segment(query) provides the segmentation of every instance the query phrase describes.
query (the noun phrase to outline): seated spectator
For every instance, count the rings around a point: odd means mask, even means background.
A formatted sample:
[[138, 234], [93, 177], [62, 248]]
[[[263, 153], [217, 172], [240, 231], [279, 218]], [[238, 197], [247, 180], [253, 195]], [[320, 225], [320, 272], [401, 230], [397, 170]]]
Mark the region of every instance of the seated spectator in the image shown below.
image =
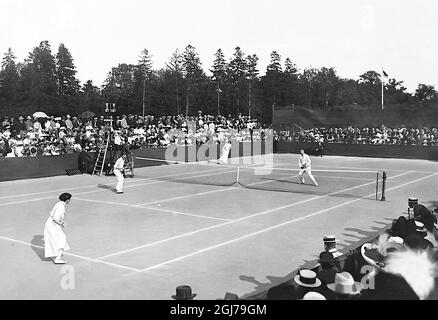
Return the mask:
[[363, 291], [360, 299], [367, 300], [411, 300], [426, 299], [432, 292], [435, 286], [436, 266], [427, 251], [406, 249], [392, 253], [388, 258], [383, 269], [378, 270], [374, 273], [368, 274], [370, 287]]
[[301, 299], [303, 298], [305, 294], [311, 291], [315, 291], [320, 292], [321, 290], [321, 281], [317, 277], [316, 273], [314, 271], [303, 269], [305, 270], [300, 270], [294, 278], [295, 283], [298, 285], [294, 293], [294, 300]]
[[351, 274], [347, 272], [342, 272], [335, 275], [334, 283], [327, 284], [328, 289], [334, 292], [336, 300], [352, 300], [357, 299], [362, 289], [361, 282], [356, 282]]
[[332, 253], [325, 251], [321, 252], [319, 257], [320, 269], [317, 273], [317, 278], [321, 280], [322, 283], [326, 285], [330, 283], [334, 283], [335, 277], [336, 275], [339, 271], [337, 267], [336, 266], [336, 261]]
[[317, 292], [311, 291], [309, 292], [308, 292], [303, 296], [302, 300], [327, 300], [325, 296]]
[[331, 235], [327, 235], [323, 237], [324, 247], [325, 251], [332, 253], [333, 257], [336, 258], [342, 255], [343, 254], [339, 252], [336, 247], [336, 240], [335, 236]]

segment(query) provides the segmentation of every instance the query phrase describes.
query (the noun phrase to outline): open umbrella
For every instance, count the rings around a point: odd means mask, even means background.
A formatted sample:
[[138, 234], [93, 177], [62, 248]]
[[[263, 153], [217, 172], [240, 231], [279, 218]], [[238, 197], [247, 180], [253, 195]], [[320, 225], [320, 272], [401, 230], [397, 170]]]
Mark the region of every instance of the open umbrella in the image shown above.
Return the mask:
[[91, 118], [95, 116], [95, 113], [94, 113], [90, 111], [86, 111], [82, 113], [79, 116], [80, 118], [87, 119]]
[[35, 112], [33, 115], [34, 117], [39, 118], [48, 118], [47, 114], [43, 112]]

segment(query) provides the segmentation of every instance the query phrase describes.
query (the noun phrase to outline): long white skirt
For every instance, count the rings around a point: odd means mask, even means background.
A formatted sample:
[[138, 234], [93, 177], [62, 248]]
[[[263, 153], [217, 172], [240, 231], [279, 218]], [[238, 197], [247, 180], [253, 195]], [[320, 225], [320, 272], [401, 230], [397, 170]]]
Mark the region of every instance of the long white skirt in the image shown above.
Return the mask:
[[63, 232], [62, 227], [54, 222], [50, 216], [45, 224], [44, 232], [45, 252], [45, 258], [51, 257], [55, 257], [59, 254], [59, 250], [63, 249], [65, 251], [69, 250], [70, 248], [67, 242], [65, 233]]

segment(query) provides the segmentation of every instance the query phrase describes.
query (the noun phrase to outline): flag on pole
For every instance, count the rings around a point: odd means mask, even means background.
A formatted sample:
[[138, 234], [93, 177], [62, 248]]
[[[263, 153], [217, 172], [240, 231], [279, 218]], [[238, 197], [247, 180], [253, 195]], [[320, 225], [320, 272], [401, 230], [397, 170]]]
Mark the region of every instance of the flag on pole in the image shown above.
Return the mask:
[[383, 69], [382, 72], [383, 70], [383, 75], [384, 77], [388, 77], [388, 75]]

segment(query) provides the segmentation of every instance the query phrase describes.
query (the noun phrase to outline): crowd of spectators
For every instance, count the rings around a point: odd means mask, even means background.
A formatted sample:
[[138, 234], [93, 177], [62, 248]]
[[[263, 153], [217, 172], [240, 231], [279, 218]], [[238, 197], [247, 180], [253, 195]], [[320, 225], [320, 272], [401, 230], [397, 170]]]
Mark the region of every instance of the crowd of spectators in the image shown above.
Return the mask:
[[423, 205], [419, 204], [414, 206], [412, 216], [401, 216], [393, 221], [392, 225], [373, 241], [362, 244], [359, 248], [344, 253], [337, 250], [335, 236], [324, 236], [324, 250], [320, 253], [317, 266], [311, 268], [301, 268], [292, 279], [270, 289], [264, 299], [276, 300], [438, 300], [438, 244], [437, 215], [438, 209], [430, 210]]
[[263, 131], [259, 122], [241, 114], [237, 117], [203, 115], [200, 110], [197, 116], [186, 117], [182, 115], [157, 117], [153, 116], [126, 115], [110, 117], [98, 116], [87, 119], [68, 115], [61, 117], [34, 118], [30, 116], [14, 118], [8, 117], [1, 118], [0, 137], [0, 157], [13, 157], [55, 155], [85, 151], [95, 151], [104, 145], [108, 132], [112, 133], [113, 143], [117, 145], [124, 145], [131, 149], [146, 147], [167, 147], [173, 145], [188, 145], [210, 143], [218, 143], [229, 138], [233, 141], [239, 142], [259, 140], [263, 138]]
[[275, 137], [277, 141], [302, 142], [321, 142], [326, 143], [349, 144], [384, 145], [406, 145], [429, 146], [438, 146], [438, 129], [433, 127], [411, 128], [404, 127], [396, 128], [389, 128], [384, 126], [378, 127], [367, 127], [361, 128], [349, 126], [351, 127], [317, 127], [310, 129], [305, 129], [283, 130], [276, 133]]

